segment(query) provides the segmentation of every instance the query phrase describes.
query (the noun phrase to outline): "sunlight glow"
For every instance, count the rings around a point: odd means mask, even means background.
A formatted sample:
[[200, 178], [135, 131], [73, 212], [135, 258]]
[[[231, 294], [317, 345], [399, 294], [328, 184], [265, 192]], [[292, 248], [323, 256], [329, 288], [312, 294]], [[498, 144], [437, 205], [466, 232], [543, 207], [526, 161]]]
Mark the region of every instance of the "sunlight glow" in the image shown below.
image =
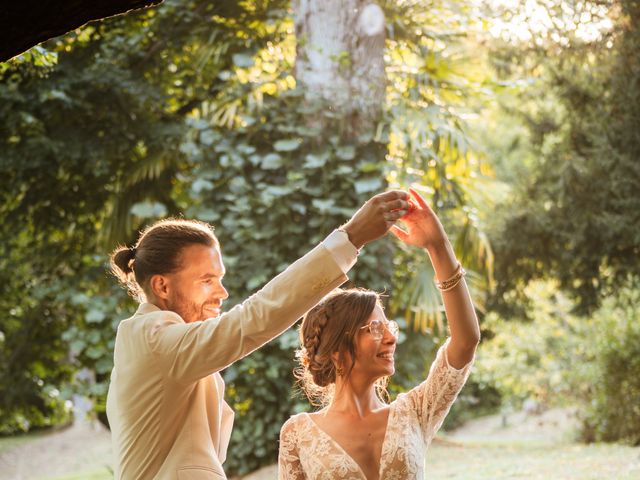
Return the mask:
[[501, 13], [491, 20], [489, 31], [492, 36], [502, 38], [508, 41], [517, 42], [538, 41], [546, 37], [557, 43], [564, 44], [568, 43], [570, 36], [586, 42], [590, 42], [598, 39], [608, 30], [612, 27], [611, 19], [607, 16], [609, 8], [605, 5], [599, 5], [592, 2], [574, 1], [570, 2], [546, 0], [480, 0], [480, 2], [489, 7], [491, 11]]

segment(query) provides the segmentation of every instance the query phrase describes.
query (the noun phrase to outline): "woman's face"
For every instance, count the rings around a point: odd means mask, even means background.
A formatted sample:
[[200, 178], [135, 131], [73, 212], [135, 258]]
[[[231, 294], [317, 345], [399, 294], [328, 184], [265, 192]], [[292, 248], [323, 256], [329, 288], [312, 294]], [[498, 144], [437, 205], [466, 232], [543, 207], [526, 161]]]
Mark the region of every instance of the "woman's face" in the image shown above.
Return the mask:
[[379, 378], [392, 375], [395, 371], [394, 360], [394, 355], [397, 339], [397, 324], [388, 321], [382, 308], [376, 304], [375, 308], [363, 326], [359, 329], [354, 338], [356, 350], [356, 358], [351, 375], [355, 375], [369, 379], [374, 382]]

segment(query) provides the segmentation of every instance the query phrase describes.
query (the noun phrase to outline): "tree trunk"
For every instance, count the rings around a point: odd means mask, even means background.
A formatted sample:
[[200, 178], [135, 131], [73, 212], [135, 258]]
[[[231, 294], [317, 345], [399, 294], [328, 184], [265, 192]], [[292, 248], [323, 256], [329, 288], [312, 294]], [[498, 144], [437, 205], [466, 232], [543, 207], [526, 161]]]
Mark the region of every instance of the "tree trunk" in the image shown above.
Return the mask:
[[302, 86], [308, 101], [323, 101], [339, 114], [348, 117], [355, 134], [374, 128], [381, 112], [384, 100], [386, 83], [384, 67], [384, 15], [381, 8], [367, 0], [295, 0], [295, 23], [297, 43], [296, 77], [298, 84]]
[[90, 21], [125, 13], [131, 10], [143, 8], [159, 4], [163, 0], [66, 0], [62, 1], [42, 0], [15, 0], [5, 2], [0, 13], [0, 62], [5, 61], [25, 51], [43, 41], [66, 33], [79, 27]]

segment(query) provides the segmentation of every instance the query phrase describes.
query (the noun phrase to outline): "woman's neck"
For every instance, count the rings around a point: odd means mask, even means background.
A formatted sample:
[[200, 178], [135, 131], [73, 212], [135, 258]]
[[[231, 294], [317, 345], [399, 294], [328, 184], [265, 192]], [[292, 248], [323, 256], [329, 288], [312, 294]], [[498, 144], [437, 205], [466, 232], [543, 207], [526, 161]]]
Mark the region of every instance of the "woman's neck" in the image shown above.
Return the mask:
[[362, 417], [373, 411], [378, 410], [386, 405], [377, 396], [375, 390], [375, 384], [370, 382], [360, 384], [351, 380], [343, 382], [339, 381], [336, 385], [334, 397], [328, 407], [328, 410], [337, 413], [347, 414]]

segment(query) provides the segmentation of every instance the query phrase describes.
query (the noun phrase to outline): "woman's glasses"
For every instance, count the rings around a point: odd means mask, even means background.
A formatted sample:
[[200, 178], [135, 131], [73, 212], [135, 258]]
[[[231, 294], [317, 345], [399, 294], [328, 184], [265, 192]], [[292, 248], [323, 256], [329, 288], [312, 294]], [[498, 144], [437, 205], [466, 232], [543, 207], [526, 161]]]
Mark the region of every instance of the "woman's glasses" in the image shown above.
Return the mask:
[[379, 340], [383, 338], [385, 329], [388, 330], [397, 340], [399, 333], [399, 326], [397, 322], [392, 320], [390, 321], [373, 320], [368, 324], [360, 328], [359, 330], [368, 329], [370, 333], [375, 340]]

